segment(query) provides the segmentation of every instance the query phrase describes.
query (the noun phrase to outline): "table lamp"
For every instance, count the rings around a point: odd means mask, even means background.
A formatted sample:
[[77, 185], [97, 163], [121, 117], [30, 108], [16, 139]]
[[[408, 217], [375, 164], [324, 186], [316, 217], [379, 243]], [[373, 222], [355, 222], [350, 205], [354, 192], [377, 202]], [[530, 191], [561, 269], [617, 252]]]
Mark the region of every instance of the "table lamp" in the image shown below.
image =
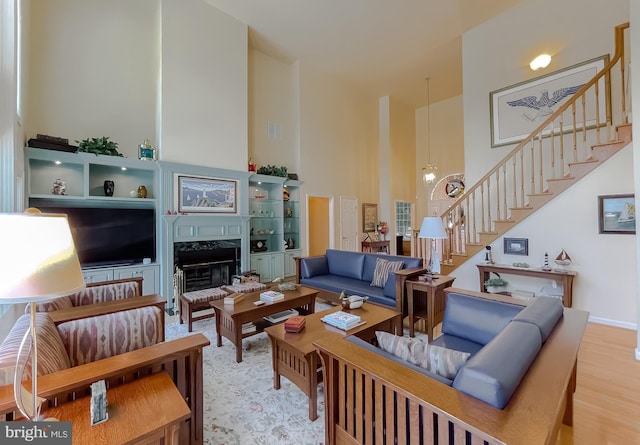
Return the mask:
[[[0, 303], [14, 303], [29, 302], [31, 306], [30, 326], [22, 340], [18, 354], [14, 378], [14, 395], [18, 409], [28, 419], [32, 421], [39, 420], [40, 403], [37, 394], [37, 349], [36, 326], [36, 302], [74, 293], [82, 290], [85, 286], [84, 280], [66, 215], [52, 214], [42, 214], [38, 209], [28, 209], [24, 214], [6, 213], [0, 214], [0, 288]], [[22, 380], [29, 353], [31, 353], [32, 385], [31, 394], [24, 394]], [[29, 343], [28, 350], [23, 348]], [[24, 354], [25, 360], [20, 359]]]
[[446, 239], [447, 235], [441, 217], [425, 217], [422, 224], [418, 237], [430, 239], [430, 256], [427, 268], [431, 273], [440, 273], [440, 263], [437, 251], [434, 245], [435, 239]]

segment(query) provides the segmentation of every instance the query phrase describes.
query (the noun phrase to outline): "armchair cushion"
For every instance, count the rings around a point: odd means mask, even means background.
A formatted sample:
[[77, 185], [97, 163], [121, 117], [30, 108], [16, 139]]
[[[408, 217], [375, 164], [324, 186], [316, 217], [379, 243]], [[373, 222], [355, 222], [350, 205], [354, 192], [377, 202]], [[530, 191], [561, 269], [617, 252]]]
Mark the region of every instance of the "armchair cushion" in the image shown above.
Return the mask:
[[[38, 344], [38, 375], [43, 375], [69, 368], [71, 365], [56, 326], [47, 313], [36, 313], [36, 329]], [[30, 314], [25, 314], [18, 319], [5, 339], [0, 346], [0, 386], [12, 384], [14, 380], [14, 372], [20, 344], [30, 325]], [[28, 359], [24, 379], [31, 379], [31, 361]]]
[[376, 335], [378, 343], [382, 349], [404, 360], [419, 366], [448, 379], [454, 379], [460, 369], [468, 359], [471, 354], [438, 346], [432, 345], [418, 339], [403, 337], [380, 331], [376, 331]]
[[[36, 312], [47, 312], [64, 309], [68, 309], [74, 306], [73, 305], [69, 296], [62, 296], [51, 300], [40, 303], [36, 303]], [[25, 313], [29, 313], [31, 305], [27, 304], [25, 308]]]
[[93, 286], [85, 288], [83, 291], [70, 295], [69, 298], [73, 306], [78, 306], [135, 297], [140, 295], [138, 288], [138, 283], [134, 281], [124, 281], [122, 282], [116, 282], [103, 285]]
[[163, 339], [159, 337], [163, 331], [161, 312], [155, 305], [141, 308], [71, 321], [59, 324], [57, 328], [71, 365], [76, 366], [156, 344]]

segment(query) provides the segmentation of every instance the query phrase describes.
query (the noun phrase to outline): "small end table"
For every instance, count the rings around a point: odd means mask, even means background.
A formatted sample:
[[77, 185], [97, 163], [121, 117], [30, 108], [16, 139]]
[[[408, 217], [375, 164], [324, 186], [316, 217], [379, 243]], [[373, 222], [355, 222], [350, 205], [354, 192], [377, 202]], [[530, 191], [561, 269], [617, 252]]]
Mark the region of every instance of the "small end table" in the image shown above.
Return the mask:
[[390, 252], [390, 240], [382, 240], [380, 241], [362, 241], [361, 246], [362, 252], [379, 253], [381, 252], [389, 254]]
[[[425, 319], [427, 324], [426, 328], [426, 332], [429, 341], [433, 341], [433, 329], [437, 324], [442, 322], [446, 303], [445, 298], [444, 289], [451, 286], [455, 279], [455, 277], [440, 275], [433, 277], [430, 281], [410, 280], [406, 281], [407, 300], [409, 324], [409, 336], [414, 338], [414, 325], [417, 318]], [[422, 300], [413, 293], [419, 291], [426, 293], [426, 300]], [[415, 312], [422, 312], [418, 316]]]

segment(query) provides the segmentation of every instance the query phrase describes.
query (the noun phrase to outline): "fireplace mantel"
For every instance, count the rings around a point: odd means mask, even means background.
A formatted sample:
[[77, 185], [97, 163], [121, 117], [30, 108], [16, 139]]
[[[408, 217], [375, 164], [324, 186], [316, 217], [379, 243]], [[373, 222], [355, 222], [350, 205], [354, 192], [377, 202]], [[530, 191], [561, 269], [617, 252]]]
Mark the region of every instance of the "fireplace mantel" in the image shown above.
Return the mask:
[[[173, 286], [172, 273], [174, 269], [174, 243], [179, 242], [241, 239], [241, 270], [249, 270], [249, 225], [250, 215], [218, 215], [214, 214], [198, 215], [185, 214], [187, 215], [163, 215], [162, 220], [163, 237], [162, 262], [167, 273], [163, 274], [163, 291], [165, 295], [173, 296]], [[167, 298], [169, 306], [172, 299]]]

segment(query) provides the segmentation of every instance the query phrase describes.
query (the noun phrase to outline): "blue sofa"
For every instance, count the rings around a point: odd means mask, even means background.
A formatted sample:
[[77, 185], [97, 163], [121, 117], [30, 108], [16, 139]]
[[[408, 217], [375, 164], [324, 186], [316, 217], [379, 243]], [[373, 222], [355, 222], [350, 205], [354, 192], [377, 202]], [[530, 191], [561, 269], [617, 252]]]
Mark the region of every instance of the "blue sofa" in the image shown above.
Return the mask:
[[442, 335], [429, 344], [470, 353], [470, 357], [457, 373], [454, 379], [448, 379], [411, 363], [405, 361], [377, 347], [369, 344], [353, 336], [346, 338], [350, 341], [441, 382], [499, 409], [503, 409], [507, 404], [547, 339], [562, 316], [563, 312], [562, 302], [554, 298], [544, 297], [535, 298], [527, 307], [472, 295], [468, 295], [459, 291], [453, 292], [449, 290], [447, 294], [446, 306], [442, 326]]
[[[393, 308], [402, 313], [405, 290], [405, 280], [423, 273], [423, 259], [403, 256], [396, 256], [328, 249], [324, 255], [308, 257], [296, 258], [296, 279], [297, 283], [320, 290], [320, 297], [329, 301], [338, 302], [338, 296], [343, 290], [349, 295], [359, 295], [369, 297], [369, 302]], [[401, 271], [391, 272], [384, 287], [371, 286], [376, 263], [379, 258], [391, 261], [399, 261], [403, 263]]]

